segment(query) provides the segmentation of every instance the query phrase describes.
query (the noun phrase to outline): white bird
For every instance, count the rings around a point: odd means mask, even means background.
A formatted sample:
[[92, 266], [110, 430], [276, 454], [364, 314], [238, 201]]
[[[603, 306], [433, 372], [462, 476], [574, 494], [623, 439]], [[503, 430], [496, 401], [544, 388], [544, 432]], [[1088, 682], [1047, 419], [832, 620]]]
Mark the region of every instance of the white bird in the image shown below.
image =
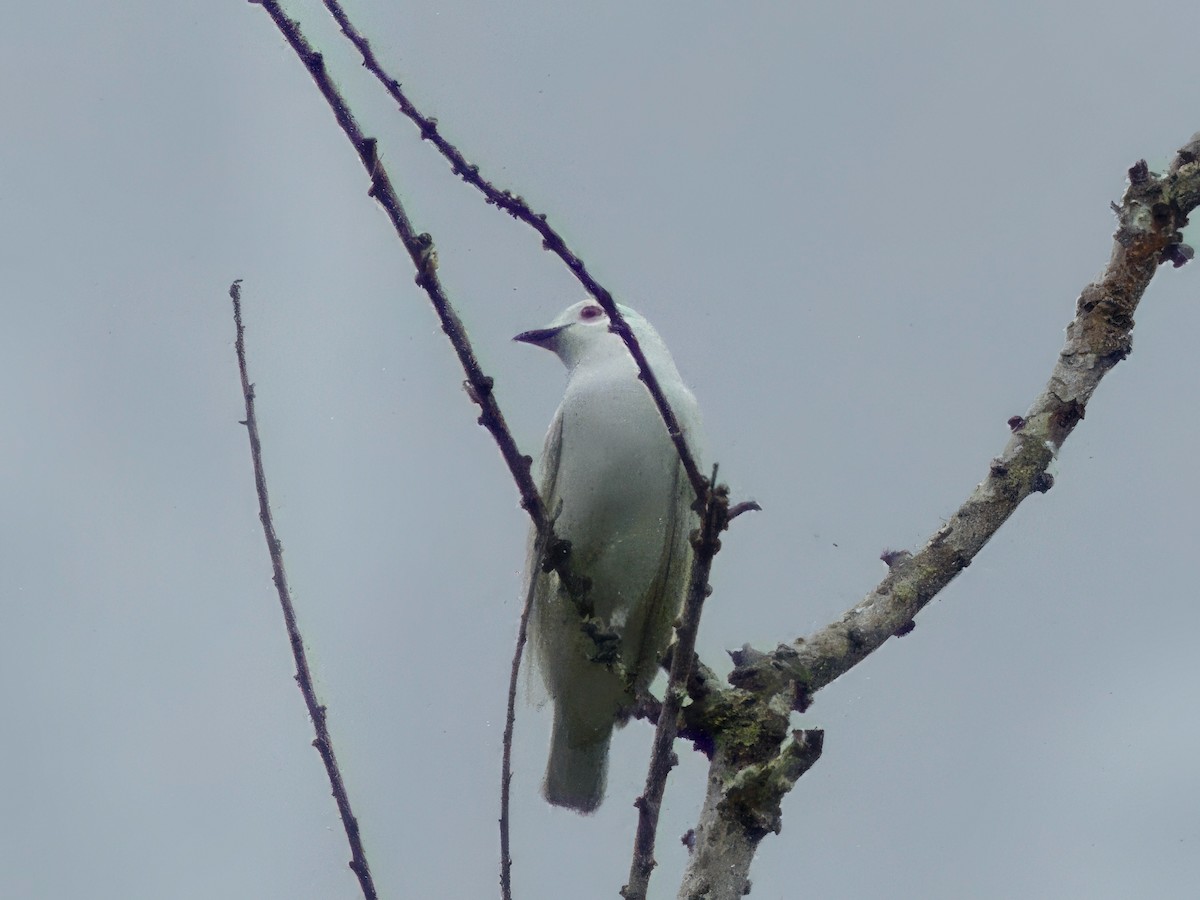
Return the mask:
[[[608, 752], [614, 726], [624, 722], [653, 679], [686, 590], [692, 554], [690, 535], [699, 522], [692, 508], [695, 496], [663, 421], [622, 339], [610, 330], [608, 315], [591, 299], [571, 305], [547, 328], [522, 333], [514, 338], [552, 350], [569, 369], [565, 395], [547, 434], [541, 465], [541, 491], [557, 537], [570, 542], [570, 574], [591, 581], [585, 598], [594, 618], [586, 635], [579, 609], [554, 572], [542, 572], [541, 560], [533, 558], [536, 534], [531, 536], [525, 580], [536, 579], [530, 634], [545, 685], [554, 705], [554, 724], [543, 794], [550, 803], [587, 813], [597, 809], [604, 795]], [[620, 312], [631, 327], [679, 423], [693, 456], [699, 460], [700, 418], [695, 398], [683, 383], [665, 344], [651, 325], [635, 311], [621, 305]], [[617, 636], [618, 671], [598, 658], [605, 640], [596, 631]]]

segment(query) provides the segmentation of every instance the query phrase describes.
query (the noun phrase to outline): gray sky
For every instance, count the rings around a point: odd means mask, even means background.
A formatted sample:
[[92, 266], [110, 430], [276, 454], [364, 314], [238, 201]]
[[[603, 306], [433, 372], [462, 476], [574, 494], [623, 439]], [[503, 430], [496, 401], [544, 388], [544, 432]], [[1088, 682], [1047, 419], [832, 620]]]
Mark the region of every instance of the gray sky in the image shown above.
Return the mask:
[[[293, 674], [257, 517], [235, 368], [227, 284], [241, 276], [268, 470], [295, 597], [382, 897], [496, 897], [499, 743], [527, 525], [498, 455], [459, 386], [462, 376], [342, 134], [264, 12], [247, 2], [78, 4], [10, 4], [0, 18], [0, 263], [5, 291], [0, 388], [0, 675], [7, 686], [0, 897], [350, 899], [358, 893]], [[605, 285], [655, 323], [702, 404], [710, 448], [738, 498], [756, 497], [766, 511], [738, 520], [719, 557], [699, 646], [706, 661], [725, 667], [723, 648], [784, 641], [832, 621], [883, 576], [882, 548], [915, 548], [974, 486], [1049, 372], [1079, 291], [1106, 261], [1125, 170], [1142, 156], [1159, 169], [1199, 125], [1186, 86], [1195, 61], [1194, 8], [1181, 0], [1128, 7], [1079, 3], [763, 5], [701, 3], [351, 4], [349, 8], [416, 100], [485, 172], [547, 212]], [[803, 724], [826, 728], [825, 756], [786, 800], [783, 833], [764, 842], [753, 873], [754, 897], [1193, 897], [1200, 849], [1195, 578], [1197, 479], [1194, 335], [1200, 332], [1200, 282], [1193, 266], [1161, 272], [1138, 316], [1134, 353], [1104, 384], [1062, 454], [1055, 489], [1030, 500], [915, 628], [819, 695]], [[508, 338], [549, 321], [581, 291], [528, 230], [481, 203], [388, 107], [312, 2], [293, 4], [383, 150], [417, 227], [435, 236], [441, 268], [520, 443], [535, 453], [563, 388], [557, 360]], [[522, 898], [613, 897], [624, 880], [651, 729], [638, 722], [616, 737], [607, 803], [590, 819], [545, 806], [539, 796], [549, 712], [526, 704], [518, 721], [514, 812], [516, 889]], [[668, 794], [653, 896], [673, 896], [705, 768], [684, 752]]]

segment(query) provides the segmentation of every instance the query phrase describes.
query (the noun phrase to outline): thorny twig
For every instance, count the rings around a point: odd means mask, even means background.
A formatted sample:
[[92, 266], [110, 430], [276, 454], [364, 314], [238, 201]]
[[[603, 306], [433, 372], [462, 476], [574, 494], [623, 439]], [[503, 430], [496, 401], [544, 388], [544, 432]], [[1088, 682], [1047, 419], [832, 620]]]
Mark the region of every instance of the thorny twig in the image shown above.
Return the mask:
[[624, 340], [639, 369], [640, 376], [652, 396], [680, 457], [685, 471], [698, 500], [705, 497], [706, 483], [690, 450], [677, 420], [635, 336], [622, 316], [610, 292], [595, 280], [580, 257], [573, 252], [543, 214], [535, 213], [522, 197], [496, 187], [480, 175], [478, 166], [469, 163], [460, 151], [440, 133], [437, 120], [421, 113], [405, 94], [399, 81], [388, 74], [377, 59], [369, 42], [355, 27], [337, 0], [324, 0], [324, 4], [345, 35], [361, 54], [364, 67], [381, 82], [403, 114], [417, 126], [423, 139], [430, 141], [449, 162], [454, 174], [483, 193], [487, 201], [536, 230], [542, 238], [544, 248], [558, 256], [609, 316], [612, 330]]
[[248, 378], [241, 307], [240, 279], [232, 284], [229, 291], [233, 304], [236, 333], [235, 346], [247, 418], [241, 422], [247, 427], [261, 521], [273, 568], [273, 579], [276, 586], [296, 667], [295, 679], [301, 690], [316, 736], [313, 745], [321, 756], [351, 851], [349, 866], [357, 877], [365, 900], [376, 900], [377, 896], [358, 826], [335, 755], [331, 736], [326, 724], [326, 708], [317, 697], [288, 585], [282, 555], [282, 547], [274, 528], [262, 459], [262, 451], [254, 405], [254, 387]]
[[[645, 900], [652, 871], [655, 866], [654, 849], [659, 818], [667, 777], [677, 761], [673, 748], [695, 654], [695, 645], [704, 601], [711, 591], [708, 581], [713, 559], [720, 548], [720, 535], [729, 523], [728, 490], [720, 486], [709, 492], [699, 533], [694, 538], [695, 553], [685, 603], [676, 628], [668, 684], [658, 716], [645, 788], [635, 804], [638, 809], [638, 822], [628, 884], [619, 893], [627, 900]], [[715, 466], [712, 482], [717, 483]]]

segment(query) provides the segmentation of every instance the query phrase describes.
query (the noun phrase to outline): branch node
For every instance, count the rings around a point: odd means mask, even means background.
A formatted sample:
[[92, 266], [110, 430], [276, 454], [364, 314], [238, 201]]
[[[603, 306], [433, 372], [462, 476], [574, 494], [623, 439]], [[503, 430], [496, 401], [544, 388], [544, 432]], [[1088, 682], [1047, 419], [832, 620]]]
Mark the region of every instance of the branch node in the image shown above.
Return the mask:
[[1182, 243], [1168, 245], [1162, 252], [1161, 257], [1161, 263], [1170, 262], [1175, 269], [1181, 267], [1194, 258], [1194, 250], [1190, 245]]
[[1054, 478], [1049, 472], [1040, 472], [1035, 475], [1031, 484], [1031, 491], [1039, 493], [1046, 493], [1054, 486]]

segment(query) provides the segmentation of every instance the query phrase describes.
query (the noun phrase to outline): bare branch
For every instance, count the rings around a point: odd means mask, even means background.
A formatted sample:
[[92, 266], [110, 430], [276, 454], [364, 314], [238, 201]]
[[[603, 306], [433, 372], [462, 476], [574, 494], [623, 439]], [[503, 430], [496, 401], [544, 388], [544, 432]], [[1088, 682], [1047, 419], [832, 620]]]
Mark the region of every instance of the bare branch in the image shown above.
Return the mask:
[[282, 546], [276, 534], [271, 513], [254, 404], [254, 388], [248, 378], [241, 307], [240, 279], [233, 282], [229, 292], [233, 305], [236, 333], [235, 345], [247, 418], [241, 423], [247, 426], [261, 521], [273, 568], [273, 579], [276, 586], [296, 667], [295, 679], [300, 688], [316, 734], [313, 744], [322, 758], [352, 854], [349, 866], [357, 877], [364, 897], [368, 900], [376, 900], [377, 895], [361, 839], [358, 823], [352, 811], [326, 722], [326, 708], [317, 697], [289, 589], [282, 557]]
[[[414, 229], [377, 153], [375, 139], [364, 136], [348, 106], [325, 69], [323, 58], [307, 43], [296, 22], [288, 18], [275, 0], [250, 0], [264, 7], [310, 74], [357, 153], [371, 181], [370, 195], [382, 206], [416, 267], [416, 283], [425, 290], [464, 370], [466, 392], [482, 411], [478, 421], [492, 434], [517, 485], [523, 504], [535, 527], [541, 552], [534, 558], [539, 561], [546, 559], [546, 548], [566, 543], [556, 540], [548, 512], [532, 478], [532, 459], [519, 451], [492, 392], [493, 380], [483, 372], [464, 327], [437, 278], [437, 254], [431, 237]], [[525, 643], [531, 601], [528, 597], [521, 616], [518, 639], [514, 652], [507, 707], [501, 791], [501, 883], [505, 897], [511, 896], [511, 855], [509, 851], [509, 795], [511, 776], [511, 747], [515, 718], [516, 684]], [[560, 552], [549, 561], [566, 586], [579, 583], [569, 569], [569, 552]]]
[[541, 235], [544, 248], [556, 254], [610, 317], [612, 331], [622, 338], [638, 366], [641, 378], [651, 394], [673, 442], [698, 500], [705, 497], [706, 483], [688, 446], [675, 416], [636, 338], [620, 313], [610, 292], [593, 278], [582, 259], [569, 249], [562, 237], [549, 224], [545, 215], [534, 212], [520, 196], [497, 188], [479, 174], [479, 167], [468, 162], [459, 149], [440, 134], [437, 119], [423, 115], [408, 98], [399, 82], [382, 68], [368, 40], [354, 27], [338, 0], [324, 0], [324, 4], [345, 35], [361, 54], [364, 67], [379, 80], [404, 114], [418, 127], [422, 138], [431, 142], [450, 163], [453, 173], [482, 192], [489, 203], [507, 212], [514, 218], [527, 224]]
[[[482, 191], [488, 200], [541, 233], [544, 247], [556, 253], [609, 315], [612, 330], [624, 340], [658, 409], [697, 498], [707, 511], [705, 533], [711, 539], [700, 541], [707, 552], [698, 552], [693, 563], [688, 603], [676, 635], [676, 654], [669, 681], [666, 705], [669, 714], [658, 719], [646, 789], [639, 801], [639, 822], [634, 861], [631, 870], [629, 896], [643, 896], [653, 864], [653, 844], [666, 777], [671, 767], [672, 747], [698, 629], [702, 601], [709, 589], [707, 581], [713, 557], [719, 548], [718, 535], [733, 517], [760, 506], [753, 502], [738, 504], [731, 517], [728, 512], [727, 490], [721, 490], [719, 505], [691, 454], [678, 421], [631, 328], [627, 325], [609, 291], [593, 279], [582, 260], [574, 254], [542, 215], [534, 214], [521, 198], [498, 189], [479, 175], [478, 167], [468, 163], [459, 150], [439, 133], [436, 121], [421, 114], [404, 93], [398, 81], [384, 72], [366, 38], [355, 28], [337, 0], [326, 0], [325, 5], [345, 35], [361, 53], [364, 66], [383, 84], [403, 112], [419, 127], [422, 137], [433, 142], [459, 176]], [[501, 850], [502, 892], [506, 898], [511, 890], [511, 861], [508, 849], [508, 802], [514, 686], [529, 616], [527, 597], [512, 669], [502, 782]], [[537, 516], [522, 485], [522, 494], [539, 533], [539, 543], [544, 549], [557, 543], [544, 521], [545, 509], [533, 488], [542, 517]], [[472, 380], [467, 383], [474, 400], [484, 406]], [[559, 571], [564, 584], [574, 583], [564, 567]], [[716, 515], [720, 521], [710, 533], [707, 520]], [[323, 67], [313, 78], [324, 77]], [[414, 257], [420, 273], [422, 263]], [[534, 558], [543, 559], [545, 549]]]
[[741, 897], [747, 892], [749, 867], [758, 845], [767, 834], [779, 832], [781, 827], [780, 802], [798, 780], [821, 756], [824, 734], [821, 730], [792, 731], [792, 738], [777, 757], [767, 763], [739, 769], [714, 766], [709, 778], [705, 802], [695, 831], [690, 837], [692, 856], [678, 894], [679, 900], [722, 900]]
[[[635, 804], [640, 811], [628, 884], [619, 893], [627, 900], [645, 900], [651, 873], [655, 865], [654, 848], [662, 800], [668, 775], [677, 762], [673, 747], [695, 654], [695, 645], [704, 601], [712, 590], [708, 582], [713, 559], [720, 548], [720, 534], [728, 525], [728, 489], [717, 485], [707, 496], [701, 530], [694, 540], [695, 551], [685, 604], [676, 628], [668, 683], [658, 716], [645, 788]], [[712, 482], [716, 481], [715, 467]]]
[[883, 553], [890, 573], [867, 598], [819, 633], [766, 654], [747, 647], [733, 654], [736, 666], [725, 689], [711, 671], [698, 664], [687, 686], [693, 702], [683, 710], [683, 732], [711, 757], [708, 794], [701, 820], [690, 842], [693, 852], [679, 895], [680, 900], [737, 898], [748, 889], [747, 872], [759, 839], [779, 828], [778, 803], [797, 778], [820, 754], [820, 735], [795, 732], [791, 743], [783, 743], [789, 711], [806, 709], [815, 692], [864, 659], [890, 637], [911, 631], [915, 614], [968, 564], [1025, 497], [1053, 486], [1047, 467], [1084, 413], [1086, 405], [1103, 376], [1130, 353], [1134, 311], [1159, 264], [1190, 258], [1179, 232], [1200, 200], [1200, 133], [1180, 151], [1165, 177], [1153, 176], [1142, 161], [1130, 170], [1130, 186], [1118, 210], [1119, 224], [1111, 259], [1101, 279], [1083, 290], [1063, 348], [1045, 388], [1026, 414], [1009, 419], [1012, 437], [1002, 454], [990, 463], [987, 476], [955, 514], [914, 556], [902, 550]]
[[446, 295], [437, 276], [437, 256], [429, 234], [417, 233], [394, 189], [386, 169], [376, 152], [376, 140], [363, 134], [345, 100], [327, 73], [322, 56], [312, 49], [300, 31], [298, 23], [288, 18], [276, 0], [249, 0], [264, 8], [306, 68], [332, 110], [339, 125], [355, 149], [371, 181], [370, 195], [383, 207], [418, 272], [414, 280], [426, 292], [463, 368], [468, 396], [482, 409], [479, 421], [493, 436], [521, 494], [521, 501], [536, 526], [541, 528], [546, 518], [546, 512], [531, 475], [532, 459], [519, 451], [492, 392], [493, 380], [483, 372], [461, 321]]
[[[520, 452], [493, 393], [493, 379], [483, 372], [460, 318], [446, 295], [437, 275], [437, 252], [430, 234], [416, 232], [392, 184], [386, 168], [377, 155], [376, 140], [363, 134], [345, 100], [327, 73], [322, 56], [313, 49], [301, 32], [297, 22], [288, 18], [276, 0], [247, 0], [264, 8], [306, 68], [356, 152], [371, 181], [370, 194], [383, 208], [416, 268], [415, 282], [425, 291], [456, 354], [466, 377], [464, 387], [470, 399], [480, 407], [481, 413], [477, 421], [491, 433], [518, 488], [522, 505], [539, 531], [549, 527], [549, 516], [532, 476], [532, 458]], [[560, 553], [553, 557], [553, 567], [566, 585], [578, 583], [569, 568], [569, 553]], [[547, 547], [554, 548], [561, 544], [550, 531], [547, 536]]]
[[[511, 875], [512, 862], [510, 844], [510, 789], [512, 774], [511, 761], [519, 674], [523, 652], [527, 640], [528, 628], [537, 582], [535, 578], [530, 577], [519, 622], [517, 638], [511, 668], [507, 700], [505, 728], [503, 736], [501, 795], [501, 813], [499, 821], [501, 850], [501, 884], [502, 900], [512, 900]], [[546, 557], [546, 544], [552, 529], [547, 527], [539, 530], [532, 560], [540, 560]]]
[[805, 710], [813, 694], [865, 658], [887, 640], [908, 627], [917, 613], [969, 563], [1028, 495], [1049, 491], [1054, 481], [1046, 469], [1078, 422], [1101, 379], [1131, 352], [1135, 312], [1145, 290], [1161, 263], [1177, 264], [1189, 254], [1179, 232], [1200, 200], [1200, 133], [1178, 152], [1165, 177], [1150, 173], [1143, 160], [1129, 170], [1129, 187], [1117, 212], [1119, 223], [1111, 258], [1100, 280], [1087, 286], [1078, 298], [1076, 316], [1066, 330], [1066, 341], [1044, 389], [1024, 415], [1009, 419], [1012, 436], [1001, 454], [991, 462], [987, 477], [916, 555], [894, 558], [887, 577], [862, 601], [837, 621], [811, 636], [764, 654], [747, 648], [734, 657], [737, 666], [730, 679], [734, 685], [773, 695], [787, 695], [794, 709]]

